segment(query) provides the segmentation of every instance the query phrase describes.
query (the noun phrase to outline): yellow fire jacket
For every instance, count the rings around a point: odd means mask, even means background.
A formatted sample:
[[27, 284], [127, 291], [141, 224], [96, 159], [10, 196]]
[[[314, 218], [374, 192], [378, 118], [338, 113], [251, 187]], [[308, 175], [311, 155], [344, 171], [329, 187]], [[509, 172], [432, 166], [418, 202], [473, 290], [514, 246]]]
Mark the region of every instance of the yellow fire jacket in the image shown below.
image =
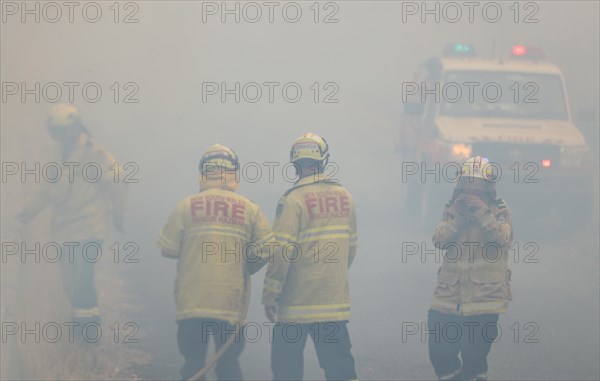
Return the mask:
[[356, 255], [357, 239], [357, 232], [355, 206], [351, 194], [343, 187], [337, 183], [327, 179], [322, 175], [304, 177], [279, 200], [273, 230], [278, 243], [273, 260], [268, 266], [264, 285], [262, 302], [266, 305], [277, 305], [277, 321], [303, 323], [349, 320], [350, 312], [348, 269]]
[[509, 210], [503, 199], [498, 199], [487, 207], [477, 209], [471, 219], [467, 219], [457, 212], [456, 203], [450, 202], [446, 205], [441, 222], [437, 225], [433, 237], [433, 241], [436, 247], [445, 250], [443, 263], [438, 273], [437, 285], [432, 298], [431, 309], [451, 314], [465, 316], [492, 313], [504, 313], [511, 298], [510, 281], [510, 270], [508, 270], [508, 252], [512, 243], [512, 224]]
[[175, 293], [177, 310], [176, 319], [203, 318], [210, 318], [238, 323], [244, 306], [245, 294], [248, 290], [246, 273], [258, 271], [253, 265], [259, 262], [265, 262], [270, 255], [271, 245], [275, 244], [275, 240], [267, 220], [257, 205], [233, 191], [216, 187], [209, 188], [185, 198], [178, 204], [161, 232], [157, 243], [164, 256], [178, 259]]
[[52, 206], [52, 219], [51, 226], [53, 238], [59, 242], [94, 240], [107, 240], [113, 219], [121, 221], [124, 213], [127, 190], [126, 174], [123, 168], [107, 150], [83, 136], [69, 156], [63, 159], [58, 152], [55, 161], [41, 164], [43, 176], [33, 195], [27, 200], [24, 209], [18, 216], [21, 221], [27, 223], [48, 206]]

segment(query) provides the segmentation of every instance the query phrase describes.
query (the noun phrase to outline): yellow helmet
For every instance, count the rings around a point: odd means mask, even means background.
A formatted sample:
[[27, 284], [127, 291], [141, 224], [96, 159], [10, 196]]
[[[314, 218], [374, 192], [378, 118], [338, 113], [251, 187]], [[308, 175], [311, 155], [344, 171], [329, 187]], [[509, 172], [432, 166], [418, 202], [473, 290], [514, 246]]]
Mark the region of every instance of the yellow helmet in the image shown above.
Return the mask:
[[295, 140], [292, 146], [290, 154], [290, 162], [294, 163], [295, 162], [302, 159], [311, 159], [317, 161], [323, 161], [329, 159], [328, 145], [324, 138], [312, 133], [306, 133]]
[[215, 144], [207, 149], [200, 161], [199, 166], [200, 172], [218, 174], [217, 171], [237, 171], [239, 168], [239, 163], [237, 154], [229, 148], [219, 144]]
[[47, 120], [47, 127], [62, 127], [81, 126], [81, 119], [78, 110], [74, 106], [67, 104], [59, 104], [50, 109], [50, 114]]
[[461, 171], [460, 177], [468, 177], [471, 181], [474, 179], [481, 179], [485, 180], [489, 182], [493, 182], [496, 180], [497, 174], [495, 173], [493, 165], [490, 163], [489, 159], [481, 156], [476, 156], [468, 159], [464, 162]]

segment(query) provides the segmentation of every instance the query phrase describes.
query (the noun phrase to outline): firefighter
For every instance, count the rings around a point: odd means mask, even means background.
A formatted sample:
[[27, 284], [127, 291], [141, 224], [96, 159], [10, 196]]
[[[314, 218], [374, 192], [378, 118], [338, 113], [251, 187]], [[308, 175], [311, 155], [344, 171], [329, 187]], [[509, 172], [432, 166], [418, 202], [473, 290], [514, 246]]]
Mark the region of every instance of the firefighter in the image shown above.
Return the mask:
[[[177, 339], [179, 349], [186, 361], [180, 371], [183, 380], [190, 379], [204, 367], [209, 339], [212, 335], [218, 352], [243, 322], [249, 295], [249, 275], [257, 271], [270, 255], [270, 248], [275, 242], [270, 226], [257, 205], [235, 192], [239, 185], [239, 168], [238, 157], [231, 149], [217, 144], [209, 148], [200, 160], [200, 192], [189, 196], [179, 202], [161, 232], [157, 243], [163, 256], [178, 260], [175, 294], [177, 311], [176, 318], [178, 325]], [[218, 361], [216, 369], [219, 380], [241, 380], [242, 375], [238, 359], [243, 349], [244, 342], [238, 333], [233, 344]]]
[[498, 315], [505, 312], [511, 296], [509, 281], [508, 254], [513, 235], [510, 212], [505, 202], [496, 196], [494, 168], [487, 158], [476, 156], [465, 161], [451, 200], [446, 204], [441, 222], [436, 226], [432, 241], [436, 247], [445, 251], [443, 264], [438, 272], [437, 283], [428, 315], [429, 349], [430, 360], [439, 380], [487, 380], [487, 356], [498, 334]]
[[328, 145], [324, 139], [312, 133], [307, 133], [296, 140], [291, 149], [290, 160], [295, 166], [299, 179], [279, 200], [273, 230], [279, 246], [267, 269], [262, 298], [267, 318], [272, 322], [277, 321], [273, 329], [273, 339], [271, 351], [271, 366], [274, 380], [301, 380], [303, 376], [303, 352], [308, 335], [312, 337], [320, 363], [327, 380], [349, 380], [356, 379], [355, 367], [347, 325], [350, 315], [348, 270], [356, 254], [357, 234], [355, 207], [351, 194], [336, 181], [325, 176], [324, 171], [329, 159]]
[[17, 217], [21, 224], [26, 225], [48, 206], [52, 207], [51, 235], [56, 242], [63, 245], [60, 260], [63, 282], [71, 307], [71, 312], [76, 328], [81, 328], [88, 323], [100, 324], [100, 312], [97, 302], [97, 293], [94, 283], [94, 265], [101, 252], [103, 244], [110, 234], [111, 222], [119, 232], [123, 232], [123, 220], [127, 187], [116, 175], [123, 176], [122, 168], [108, 151], [91, 140], [91, 135], [83, 123], [77, 109], [69, 104], [59, 104], [51, 109], [46, 125], [48, 133], [57, 144], [57, 151], [54, 163], [61, 166], [51, 173], [46, 173], [45, 181], [40, 184]]

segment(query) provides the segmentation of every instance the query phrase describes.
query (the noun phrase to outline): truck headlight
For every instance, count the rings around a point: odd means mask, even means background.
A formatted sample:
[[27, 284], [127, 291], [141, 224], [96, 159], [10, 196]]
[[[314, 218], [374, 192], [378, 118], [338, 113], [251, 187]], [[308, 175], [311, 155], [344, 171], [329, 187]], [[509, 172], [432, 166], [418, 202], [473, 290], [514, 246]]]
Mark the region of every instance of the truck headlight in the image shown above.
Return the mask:
[[451, 152], [454, 157], [465, 159], [471, 157], [472, 151], [472, 146], [467, 144], [461, 143], [457, 143], [459, 144], [453, 144], [451, 148]]

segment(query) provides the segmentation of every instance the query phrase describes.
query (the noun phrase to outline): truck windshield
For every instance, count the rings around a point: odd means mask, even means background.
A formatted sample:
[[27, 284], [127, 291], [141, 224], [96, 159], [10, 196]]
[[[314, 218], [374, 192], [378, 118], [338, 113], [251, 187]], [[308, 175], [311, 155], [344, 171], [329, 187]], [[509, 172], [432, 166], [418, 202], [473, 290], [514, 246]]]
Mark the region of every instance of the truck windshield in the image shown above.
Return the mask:
[[542, 119], [567, 120], [568, 116], [564, 93], [561, 79], [559, 75], [515, 72], [468, 71], [455, 71], [446, 73], [443, 86], [439, 89], [440, 97], [439, 115], [455, 117], [505, 118], [526, 119]]

